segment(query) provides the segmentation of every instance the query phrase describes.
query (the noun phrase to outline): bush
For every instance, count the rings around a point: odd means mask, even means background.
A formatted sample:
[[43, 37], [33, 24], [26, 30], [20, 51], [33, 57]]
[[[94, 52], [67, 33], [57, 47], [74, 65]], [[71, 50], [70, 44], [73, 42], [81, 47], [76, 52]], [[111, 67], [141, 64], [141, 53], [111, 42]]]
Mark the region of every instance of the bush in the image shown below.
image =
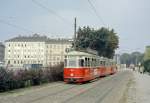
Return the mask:
[[11, 90], [15, 89], [22, 88], [34, 85], [39, 85], [41, 84], [50, 82], [63, 80], [63, 63], [62, 63], [59, 65], [43, 69], [42, 68], [40, 69], [21, 70], [13, 71], [9, 70], [11, 71], [4, 69], [6, 68], [1, 68], [0, 71], [0, 92]]
[[50, 68], [50, 70], [52, 81], [56, 81], [63, 80], [63, 72], [64, 64], [62, 62], [61, 64]]
[[149, 72], [150, 74], [150, 60], [147, 60], [143, 62], [144, 68], [144, 72]]
[[1, 68], [0, 71], [0, 92], [9, 90], [11, 87], [11, 83], [13, 76], [13, 72], [12, 71], [8, 71], [3, 68]]

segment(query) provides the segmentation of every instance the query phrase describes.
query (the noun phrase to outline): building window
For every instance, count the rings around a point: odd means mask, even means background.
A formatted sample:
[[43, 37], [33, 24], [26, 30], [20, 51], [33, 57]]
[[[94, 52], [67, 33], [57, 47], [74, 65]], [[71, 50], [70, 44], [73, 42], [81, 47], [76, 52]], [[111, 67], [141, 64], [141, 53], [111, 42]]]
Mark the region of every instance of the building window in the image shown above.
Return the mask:
[[55, 57], [53, 57], [54, 62], [55, 61]]
[[14, 61], [14, 64], [16, 64], [16, 61]]
[[50, 45], [50, 48], [52, 48], [52, 45]]
[[10, 64], [10, 60], [8, 60], [8, 64]]

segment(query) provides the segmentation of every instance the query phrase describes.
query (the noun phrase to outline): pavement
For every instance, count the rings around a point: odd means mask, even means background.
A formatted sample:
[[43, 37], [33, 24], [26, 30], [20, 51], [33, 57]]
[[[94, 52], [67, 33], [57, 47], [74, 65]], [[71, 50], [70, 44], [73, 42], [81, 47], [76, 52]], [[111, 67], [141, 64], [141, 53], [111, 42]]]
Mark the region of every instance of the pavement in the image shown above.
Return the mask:
[[126, 70], [127, 71], [120, 71], [117, 73], [116, 74], [107, 76], [108, 77], [99, 78], [95, 80], [88, 83], [80, 84], [66, 84], [63, 82], [58, 82], [46, 84], [45, 85], [28, 88], [16, 90], [10, 92], [2, 93], [0, 95], [0, 103], [121, 103], [126, 102], [130, 99], [127, 98], [129, 90], [131, 90], [132, 91], [130, 87], [134, 85], [131, 85], [135, 79], [134, 77], [134, 73]]
[[132, 81], [128, 87], [128, 90], [126, 96], [126, 103], [150, 103], [150, 75], [146, 74], [142, 74], [136, 71], [132, 73], [134, 74], [133, 75], [134, 77]]

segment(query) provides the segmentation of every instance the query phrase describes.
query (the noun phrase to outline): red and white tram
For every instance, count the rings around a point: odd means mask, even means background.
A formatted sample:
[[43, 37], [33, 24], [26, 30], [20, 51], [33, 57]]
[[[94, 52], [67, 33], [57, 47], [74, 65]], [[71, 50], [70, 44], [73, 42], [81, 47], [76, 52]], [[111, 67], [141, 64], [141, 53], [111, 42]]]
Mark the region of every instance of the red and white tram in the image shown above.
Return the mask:
[[100, 57], [98, 55], [90, 53], [79, 51], [72, 51], [68, 52], [65, 56], [64, 75], [64, 81], [68, 83], [69, 82], [73, 82], [80, 83], [92, 80], [98, 77], [103, 76], [104, 76], [116, 73], [117, 70], [116, 69], [115, 62], [111, 59]]

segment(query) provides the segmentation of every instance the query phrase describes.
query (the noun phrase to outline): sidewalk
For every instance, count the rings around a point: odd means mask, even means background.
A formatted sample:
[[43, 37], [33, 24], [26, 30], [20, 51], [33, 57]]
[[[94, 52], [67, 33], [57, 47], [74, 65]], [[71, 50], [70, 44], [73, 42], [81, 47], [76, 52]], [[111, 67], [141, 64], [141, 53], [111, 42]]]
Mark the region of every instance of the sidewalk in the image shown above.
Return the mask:
[[128, 92], [127, 103], [150, 103], [150, 75], [145, 74], [141, 74], [137, 72], [132, 73], [134, 74], [134, 80], [130, 82]]

